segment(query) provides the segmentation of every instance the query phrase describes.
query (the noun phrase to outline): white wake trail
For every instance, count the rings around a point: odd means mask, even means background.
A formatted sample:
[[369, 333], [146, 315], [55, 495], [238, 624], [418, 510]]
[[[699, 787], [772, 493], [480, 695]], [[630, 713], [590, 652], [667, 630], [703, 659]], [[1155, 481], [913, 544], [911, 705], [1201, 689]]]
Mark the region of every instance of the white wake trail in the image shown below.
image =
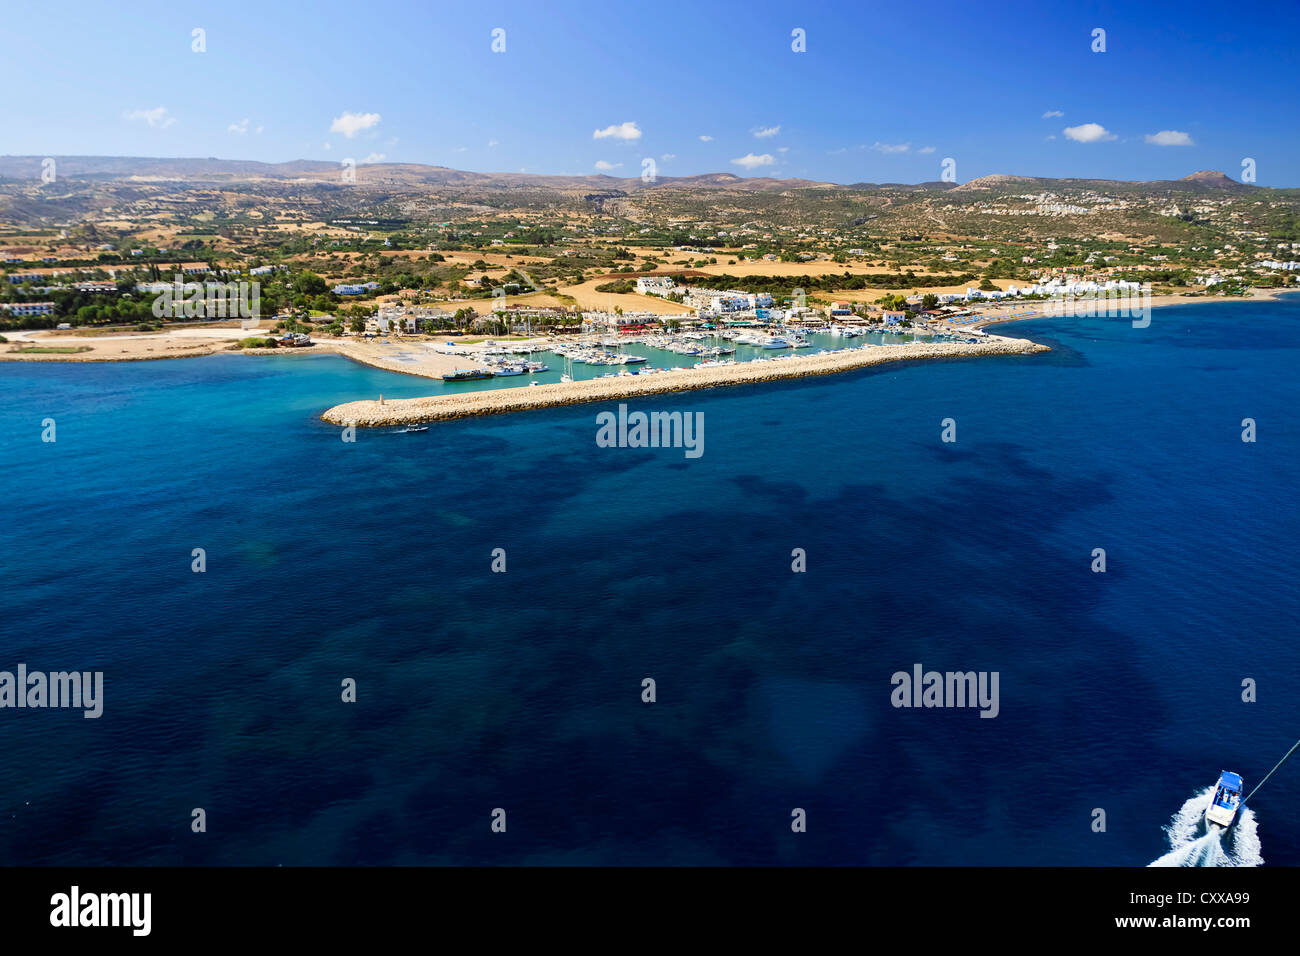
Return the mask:
[[1211, 786], [1202, 790], [1187, 800], [1164, 828], [1169, 840], [1171, 850], [1148, 865], [1154, 867], [1260, 866], [1263, 862], [1255, 815], [1250, 808], [1242, 808], [1237, 824], [1225, 832], [1213, 827], [1208, 833], [1203, 813], [1216, 787]]

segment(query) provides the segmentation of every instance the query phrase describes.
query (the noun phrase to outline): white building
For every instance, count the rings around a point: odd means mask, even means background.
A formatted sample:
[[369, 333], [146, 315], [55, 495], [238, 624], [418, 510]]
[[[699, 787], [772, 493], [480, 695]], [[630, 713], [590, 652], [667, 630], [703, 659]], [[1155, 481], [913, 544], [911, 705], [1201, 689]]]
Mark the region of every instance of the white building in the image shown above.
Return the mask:
[[332, 291], [338, 295], [360, 295], [378, 288], [378, 283], [373, 281], [361, 284], [340, 284], [335, 286]]
[[641, 276], [636, 279], [636, 291], [641, 294], [664, 295], [671, 293], [674, 288], [674, 283], [671, 277], [661, 276]]
[[4, 309], [14, 316], [31, 316], [52, 314], [54, 310], [54, 304], [50, 302], [34, 302], [30, 303], [0, 303], [0, 309]]

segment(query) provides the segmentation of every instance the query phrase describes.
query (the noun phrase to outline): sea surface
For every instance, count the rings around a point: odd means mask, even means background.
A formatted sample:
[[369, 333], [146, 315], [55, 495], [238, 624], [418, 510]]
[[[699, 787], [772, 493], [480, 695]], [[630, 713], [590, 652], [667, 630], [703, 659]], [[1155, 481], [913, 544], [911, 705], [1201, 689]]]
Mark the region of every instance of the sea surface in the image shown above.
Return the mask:
[[[1053, 346], [1042, 355], [889, 364], [834, 376], [636, 399], [630, 410], [702, 412], [705, 451], [597, 447], [596, 404], [437, 424], [417, 435], [361, 430], [352, 444], [317, 416], [343, 400], [429, 394], [430, 383], [326, 355], [236, 356], [112, 364], [0, 363], [0, 669], [103, 671], [103, 716], [53, 709], [0, 709], [0, 864], [597, 864], [1146, 865], [1196, 836], [1189, 804], [1227, 768], [1254, 786], [1299, 735], [1300, 299], [1269, 303], [1202, 304], [1155, 310], [1149, 329], [1106, 317], [1024, 322], [1006, 330]], [[1300, 865], [1300, 758], [1292, 758], [1251, 801], [1251, 863]], [[924, 670], [998, 672], [999, 709], [892, 707], [893, 673]], [[1241, 441], [1245, 418], [1256, 421], [1257, 441]], [[191, 830], [194, 809], [205, 811], [206, 833]], [[492, 572], [493, 549], [504, 549], [506, 571]]]

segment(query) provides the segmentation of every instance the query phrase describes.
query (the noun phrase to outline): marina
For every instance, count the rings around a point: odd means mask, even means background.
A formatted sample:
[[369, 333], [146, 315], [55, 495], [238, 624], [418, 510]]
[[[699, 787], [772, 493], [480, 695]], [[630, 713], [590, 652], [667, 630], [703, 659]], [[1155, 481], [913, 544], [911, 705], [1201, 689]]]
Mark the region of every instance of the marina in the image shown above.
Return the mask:
[[[774, 327], [765, 329], [665, 332], [620, 337], [613, 334], [531, 340], [500, 345], [492, 341], [466, 346], [451, 342], [422, 345], [426, 357], [432, 352], [440, 358], [451, 356], [465, 365], [448, 372], [427, 372], [418, 349], [393, 345], [387, 349], [401, 349], [390, 356], [396, 364], [371, 363], [409, 374], [436, 377], [460, 394], [474, 390], [650, 375], [673, 371], [781, 361], [795, 357], [847, 354], [875, 349], [930, 343], [977, 343], [982, 333], [954, 334], [929, 330], [901, 331], [860, 327], [822, 331]], [[365, 354], [349, 350], [347, 354], [361, 361], [370, 361]]]
[[[439, 391], [426, 397], [388, 401], [354, 401], [331, 407], [321, 416], [324, 421], [340, 425], [377, 426], [428, 422], [653, 394], [831, 374], [892, 361], [996, 355], [1027, 354], [1047, 351], [1049, 347], [1023, 339], [988, 336], [976, 341], [911, 342], [890, 347], [871, 345], [808, 354], [723, 362], [717, 359], [634, 371], [602, 372], [574, 359], [577, 377], [543, 382], [534, 378], [527, 388], [490, 387]], [[615, 361], [602, 358], [603, 365]]]

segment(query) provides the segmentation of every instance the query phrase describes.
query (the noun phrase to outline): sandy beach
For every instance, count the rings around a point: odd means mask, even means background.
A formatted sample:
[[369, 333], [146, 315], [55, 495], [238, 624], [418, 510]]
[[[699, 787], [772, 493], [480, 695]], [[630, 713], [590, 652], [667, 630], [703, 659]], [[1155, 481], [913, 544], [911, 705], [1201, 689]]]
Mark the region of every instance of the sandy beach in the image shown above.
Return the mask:
[[[76, 362], [137, 361], [204, 356], [227, 350], [233, 343], [244, 337], [271, 334], [267, 331], [245, 331], [235, 327], [176, 328], [165, 332], [145, 333], [113, 333], [87, 334], [87, 330], [54, 331], [50, 330], [7, 331], [3, 334], [8, 344], [0, 343], [0, 361], [53, 361]], [[24, 348], [56, 348], [83, 349], [76, 352], [23, 352]]]
[[329, 423], [367, 427], [412, 424], [565, 405], [614, 400], [663, 393], [825, 375], [893, 361], [1036, 353], [1049, 348], [1026, 340], [991, 335], [977, 343], [944, 342], [878, 346], [770, 361], [737, 363], [724, 366], [585, 380], [574, 382], [478, 391], [455, 395], [384, 401], [372, 400], [350, 402], [330, 408], [320, 417]]

